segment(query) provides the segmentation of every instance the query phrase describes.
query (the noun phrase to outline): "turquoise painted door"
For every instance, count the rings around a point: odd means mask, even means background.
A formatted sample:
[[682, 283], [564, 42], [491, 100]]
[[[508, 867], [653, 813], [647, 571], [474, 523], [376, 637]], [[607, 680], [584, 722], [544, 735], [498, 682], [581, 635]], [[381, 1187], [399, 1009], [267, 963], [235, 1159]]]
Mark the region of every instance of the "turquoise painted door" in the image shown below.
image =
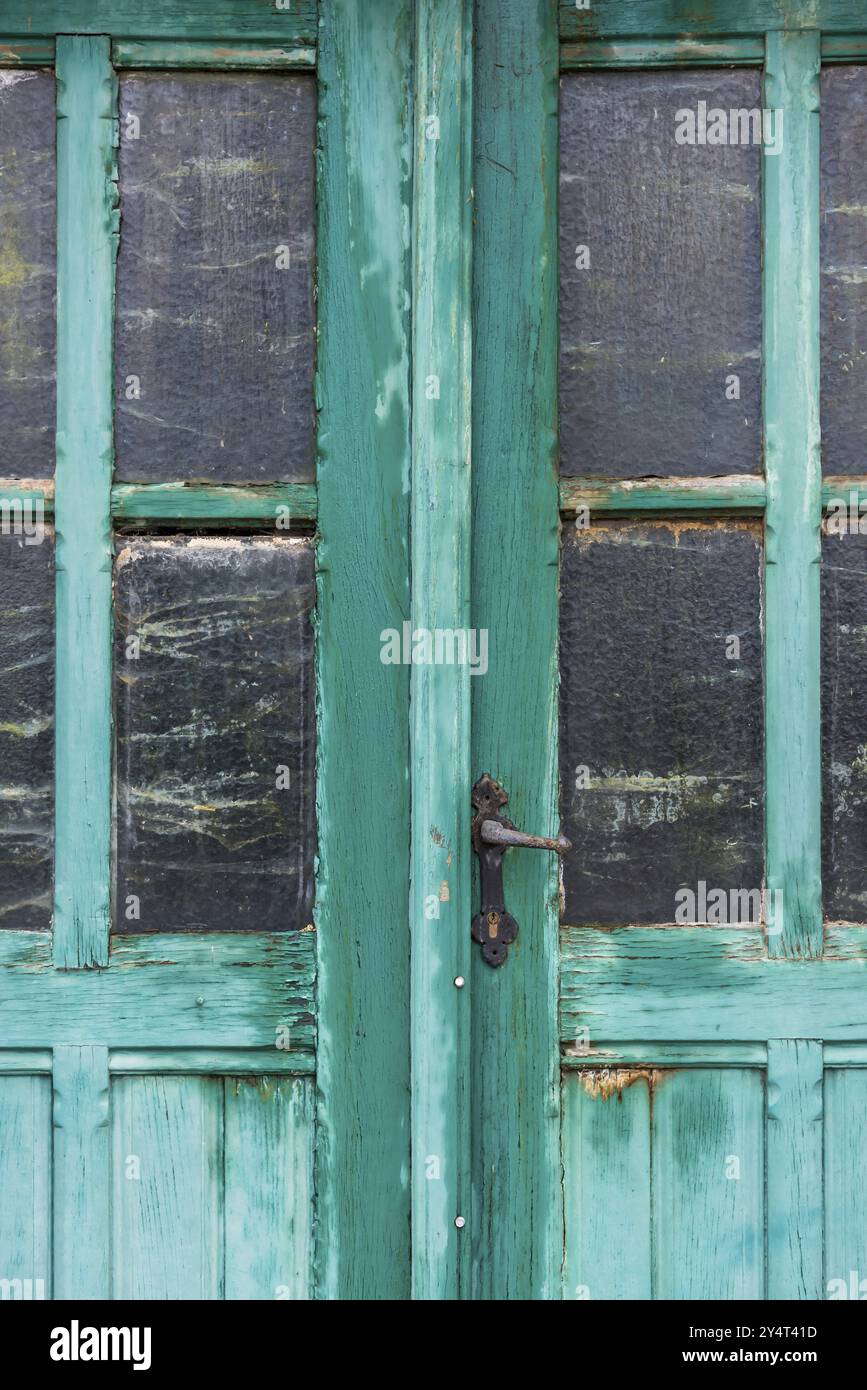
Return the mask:
[[502, 967], [473, 964], [474, 1286], [477, 1293], [582, 1300], [864, 1297], [867, 1225], [861, 1158], [867, 1121], [863, 734], [866, 691], [859, 644], [867, 609], [860, 516], [865, 425], [863, 147], [867, 126], [863, 10], [847, 4], [702, 6], [605, 1], [580, 6], [516, 5], [480, 5], [476, 73], [473, 624], [489, 630], [490, 671], [473, 688], [473, 775], [491, 771], [510, 794], [507, 812], [523, 830], [572, 840], [561, 867], [533, 849], [506, 852], [505, 902], [521, 929]]
[[410, 1296], [409, 1133], [408, 788], [382, 751], [407, 759], [409, 673], [380, 661], [380, 630], [400, 626], [408, 610], [409, 249], [407, 245], [410, 7], [387, 0], [366, 18], [351, 0], [120, 5], [62, 2], [38, 8], [10, 3], [0, 18], [0, 414], [6, 446], [0, 494], [0, 587], [4, 594], [0, 727], [6, 776], [0, 798], [0, 1299], [277, 1299]]

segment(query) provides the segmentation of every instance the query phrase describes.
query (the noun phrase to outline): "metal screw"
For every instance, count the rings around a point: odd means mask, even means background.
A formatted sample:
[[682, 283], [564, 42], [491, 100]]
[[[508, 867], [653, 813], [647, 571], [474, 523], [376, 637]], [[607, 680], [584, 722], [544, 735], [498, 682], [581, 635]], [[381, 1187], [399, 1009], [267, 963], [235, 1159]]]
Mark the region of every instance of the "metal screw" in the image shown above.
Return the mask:
[[204, 1005], [205, 1001], [204, 997], [200, 996], [196, 998], [196, 1004], [200, 1007]]
[[460, 1230], [464, 1228], [466, 1224], [465, 1218], [461, 1216], [456, 1216], [454, 1223], [456, 1228]]
[[460, 976], [455, 977], [454, 982], [455, 986], [460, 989], [464, 987], [465, 981], [464, 977], [459, 975]]

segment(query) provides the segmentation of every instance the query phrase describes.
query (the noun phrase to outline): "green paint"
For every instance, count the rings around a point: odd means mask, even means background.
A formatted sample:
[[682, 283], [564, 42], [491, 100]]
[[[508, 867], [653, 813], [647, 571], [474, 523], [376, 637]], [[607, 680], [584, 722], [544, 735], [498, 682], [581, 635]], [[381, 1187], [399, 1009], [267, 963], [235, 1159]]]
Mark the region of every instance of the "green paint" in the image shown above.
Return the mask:
[[599, 68], [649, 68], [683, 66], [762, 66], [766, 47], [762, 38], [741, 39], [705, 40], [676, 39], [666, 40], [628, 40], [612, 43], [594, 41], [561, 45], [560, 52], [560, 70]]
[[819, 41], [817, 33], [768, 36], [764, 105], [784, 112], [785, 137], [780, 155], [764, 159], [764, 388], [765, 470], [767, 485], [765, 560], [765, 676], [766, 882], [771, 894], [783, 890], [784, 931], [768, 937], [771, 955], [814, 956], [822, 952], [820, 837], [821, 775], [820, 740], [820, 613], [819, 586], [821, 482], [819, 407]]
[[855, 1043], [864, 1038], [863, 983], [867, 950], [862, 927], [828, 929], [824, 960], [768, 959], [762, 929], [736, 925], [723, 927], [564, 927], [561, 932], [561, 1040], [572, 1048], [587, 1026], [594, 1047], [607, 1050], [610, 1046], [678, 1042], [694, 1044], [731, 1039], [760, 1042], [785, 1036]]
[[53, 1297], [58, 1300], [110, 1298], [109, 1255], [111, 1243], [109, 1137], [109, 1089], [108, 1054], [105, 1045], [69, 1045], [55, 1042], [53, 1065], [53, 1256], [54, 1266]]
[[38, 0], [5, 0], [1, 23], [5, 36], [91, 34], [130, 38], [212, 39], [225, 43], [236, 41], [272, 41], [285, 44], [311, 44], [316, 42], [317, 0], [293, 0], [289, 9], [278, 9], [274, 0], [160, 0], [159, 4], [143, 4], [138, 0]]
[[[519, 827], [535, 834], [556, 834], [558, 497], [556, 480], [557, 276], [557, 32], [554, 0], [482, 0], [476, 5], [473, 452], [473, 625], [489, 631], [489, 673], [473, 681], [472, 777], [488, 771], [510, 792], [509, 815]], [[562, 1252], [556, 1037], [557, 943], [557, 866], [551, 854], [515, 849], [504, 860], [506, 900], [521, 930], [505, 966], [492, 970], [473, 950], [473, 1235], [474, 1297], [501, 1300], [557, 1296]]]
[[315, 521], [317, 512], [317, 492], [315, 484], [270, 484], [259, 486], [244, 486], [171, 483], [167, 484], [115, 484], [111, 490], [111, 509], [114, 520], [120, 524], [178, 525], [183, 528], [269, 528], [280, 534], [300, 523]]
[[588, 508], [590, 521], [599, 516], [652, 513], [661, 514], [734, 512], [743, 515], [760, 515], [765, 507], [765, 480], [757, 476], [731, 476], [726, 478], [692, 479], [653, 479], [628, 481], [608, 481], [597, 479], [562, 478], [560, 482], [560, 510], [568, 516], [577, 516], [579, 508]]
[[823, 1051], [821, 1041], [777, 1039], [768, 1042], [767, 1087], [767, 1207], [768, 1273], [767, 1298], [775, 1300], [822, 1300], [825, 1296], [823, 1272], [823, 1188], [821, 1178], [823, 1163]]
[[[465, 665], [413, 665], [411, 680], [411, 744], [412, 824], [410, 929], [412, 960], [411, 999], [413, 1296], [417, 1299], [455, 1299], [465, 1287], [470, 1245], [469, 1096], [470, 991], [454, 985], [456, 977], [469, 978], [471, 937], [469, 791], [473, 780], [470, 767], [470, 673]], [[467, 630], [470, 626], [470, 484], [472, 160], [471, 147], [472, 5], [466, 0], [420, 0], [416, 7], [412, 475], [412, 630]], [[459, 1215], [468, 1223], [460, 1230], [453, 1224]]]
[[113, 937], [110, 969], [81, 972], [53, 969], [49, 936], [41, 932], [0, 931], [0, 1006], [3, 1016], [3, 1040], [6, 1047], [39, 1049], [49, 1037], [55, 1043], [76, 1044], [84, 1038], [112, 1048], [277, 1049], [278, 1029], [288, 1028], [287, 1038], [295, 1052], [310, 1052], [314, 1046], [313, 989], [315, 947], [313, 933], [283, 934], [244, 933], [199, 935], [175, 933]]
[[107, 39], [59, 37], [57, 41], [57, 217], [58, 221], [57, 444], [55, 507], [57, 582], [56, 605], [56, 797], [54, 954], [58, 966], [69, 969], [105, 965], [108, 960], [111, 784], [111, 590], [112, 356], [114, 269], [118, 224], [113, 176], [116, 88]]
[[317, 1140], [317, 1287], [321, 1298], [402, 1299], [410, 1294], [409, 917], [409, 676], [406, 668], [380, 662], [380, 631], [399, 627], [409, 615], [409, 326], [412, 133], [410, 115], [412, 19], [410, 0], [378, 0], [376, 6], [333, 0], [324, 7], [319, 41], [320, 121], [318, 208], [318, 499], [318, 754], [317, 799], [319, 850], [316, 915], [319, 953], [319, 1118]]
[[218, 70], [253, 69], [280, 70], [286, 69], [301, 70], [316, 68], [316, 47], [301, 45], [295, 47], [246, 43], [224, 43], [188, 42], [175, 40], [153, 41], [120, 40], [112, 44], [112, 58], [115, 68], [156, 69], [184, 68]]
[[693, 39], [710, 35], [733, 36], [745, 34], [762, 35], [768, 31], [822, 30], [833, 33], [857, 33], [864, 30], [865, 18], [863, 0], [747, 0], [629, 0], [590, 0], [589, 8], [577, 10], [574, 0], [560, 0], [560, 34], [564, 40], [629, 38], [648, 36]]

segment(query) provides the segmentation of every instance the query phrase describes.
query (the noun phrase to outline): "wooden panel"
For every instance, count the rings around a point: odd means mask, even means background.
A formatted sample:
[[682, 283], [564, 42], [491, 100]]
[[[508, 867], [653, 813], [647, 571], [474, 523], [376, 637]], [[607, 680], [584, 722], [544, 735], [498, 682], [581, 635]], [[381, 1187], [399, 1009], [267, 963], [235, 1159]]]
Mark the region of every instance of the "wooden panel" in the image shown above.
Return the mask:
[[8, 524], [12, 533], [0, 535], [0, 589], [3, 609], [0, 631], [0, 758], [4, 767], [0, 799], [0, 928], [47, 929], [51, 919], [53, 867], [54, 661], [54, 550], [52, 534], [41, 523], [39, 511], [26, 504], [24, 510], [4, 512], [4, 531]]
[[137, 0], [44, 0], [37, 6], [30, 0], [5, 0], [1, 26], [7, 35], [51, 34], [55, 32], [153, 37], [213, 38], [227, 42], [234, 38], [312, 43], [316, 38], [317, 0], [293, 0], [278, 7], [274, 0], [161, 0], [158, 7], [145, 7]]
[[3, 1021], [3, 1041], [6, 1047], [44, 1047], [46, 1041], [75, 1044], [85, 1037], [112, 1047], [271, 1048], [287, 1044], [294, 1050], [311, 1051], [314, 1039], [313, 992], [315, 946], [314, 933], [213, 933], [205, 940], [190, 934], [113, 936], [110, 968], [104, 971], [56, 972], [51, 966], [51, 943], [48, 933], [0, 932], [0, 1015]]
[[314, 1094], [312, 1082], [295, 1079], [229, 1078], [225, 1082], [225, 1299], [304, 1299], [310, 1296], [313, 1212], [313, 1168]]
[[[510, 793], [509, 816], [521, 827], [541, 835], [556, 834], [556, 640], [557, 606], [556, 376], [557, 74], [556, 15], [553, 0], [480, 0], [476, 7], [474, 43], [475, 201], [473, 403], [473, 623], [489, 633], [489, 672], [472, 683], [472, 768], [496, 776]], [[528, 854], [505, 863], [507, 902], [521, 929], [505, 968], [491, 969], [474, 948], [470, 987], [473, 993], [474, 1298], [497, 1300], [550, 1299], [560, 1291], [562, 1240], [557, 1066], [551, 1043], [556, 1027], [556, 865], [552, 856]]]
[[863, 0], [748, 0], [715, 0], [709, 5], [706, 0], [582, 0], [580, 8], [576, 0], [560, 0], [560, 31], [563, 38], [605, 38], [649, 35], [695, 37], [709, 35], [762, 34], [768, 30], [817, 28], [832, 32], [859, 32], [864, 26]]
[[195, 478], [239, 482], [286, 479], [309, 482], [313, 477], [313, 263], [315, 80], [310, 76], [259, 74], [147, 73], [120, 77], [120, 185], [123, 225], [119, 257], [115, 349], [116, 477], [127, 482]]
[[[822, 828], [822, 885], [825, 916], [834, 920], [867, 921], [867, 740], [864, 733], [867, 716], [867, 672], [864, 661], [864, 644], [867, 633], [867, 535], [849, 534], [827, 536], [822, 543], [822, 722], [823, 776]], [[840, 490], [840, 498], [848, 508], [848, 492]]]
[[5, 457], [2, 471], [9, 476], [30, 478], [51, 476], [54, 471], [55, 390], [55, 83], [52, 72], [23, 70], [0, 72], [0, 431]]
[[313, 557], [311, 544], [300, 540], [255, 540], [132, 541], [118, 555], [115, 581], [117, 772], [116, 930], [299, 930], [309, 924], [312, 905], [314, 844]]
[[864, 1036], [863, 979], [867, 950], [867, 935], [861, 927], [827, 929], [824, 961], [793, 960], [784, 964], [766, 957], [764, 936], [759, 928], [732, 927], [614, 928], [569, 927], [562, 930], [561, 1038], [569, 1047], [589, 1029], [592, 1047], [605, 1049], [611, 1043], [647, 1044], [661, 1038], [671, 1042], [707, 1043], [724, 1038], [761, 1042], [788, 1034], [798, 1037], [820, 1037], [832, 1042], [861, 1042]]
[[[53, 1061], [53, 1192], [54, 1298], [103, 1300], [110, 1296], [109, 1249], [109, 1207], [110, 1185], [109, 1138], [109, 1081], [107, 1048], [103, 1045], [83, 1044], [55, 1044]], [[88, 1036], [83, 1029], [77, 1037]]]
[[564, 1298], [577, 1300], [648, 1299], [652, 1296], [650, 1133], [652, 1073], [616, 1069], [584, 1070], [563, 1075], [563, 1133], [565, 1220]]
[[[731, 921], [731, 891], [752, 893], [735, 920], [759, 920], [762, 879], [762, 685], [760, 539], [747, 527], [672, 525], [601, 526], [565, 535], [561, 571], [561, 817], [574, 851], [563, 860], [564, 920], [575, 923], [682, 922], [689, 919], [690, 903], [681, 893], [692, 893], [692, 921]], [[725, 915], [714, 918], [712, 893], [726, 893]]]
[[821, 1043], [812, 1039], [769, 1040], [767, 1079], [767, 1223], [768, 1269], [767, 1296], [771, 1299], [817, 1300], [822, 1298], [823, 1205], [822, 1198], [823, 1055]]
[[[761, 326], [760, 145], [755, 142], [712, 144], [699, 140], [698, 104], [746, 113], [761, 108], [759, 74], [751, 71], [710, 70], [680, 73], [580, 73], [561, 79], [560, 134], [560, 471], [568, 475], [624, 477], [759, 473], [761, 446]], [[697, 138], [690, 144], [677, 141], [684, 111], [694, 114]]]
[[220, 1078], [123, 1077], [112, 1083], [113, 1196], [112, 1201], [112, 1294], [115, 1299], [214, 1299], [222, 1296], [223, 1266], [221, 1203], [223, 1084]]
[[249, 42], [221, 43], [170, 40], [166, 41], [122, 41], [112, 44], [112, 59], [116, 67], [139, 68], [198, 68], [211, 70], [313, 68], [316, 60], [315, 47], [266, 46]]
[[601, 516], [652, 513], [670, 515], [709, 514], [731, 512], [748, 515], [761, 515], [765, 505], [765, 480], [759, 476], [680, 479], [648, 479], [613, 481], [588, 478], [562, 478], [560, 484], [560, 511], [577, 514], [581, 508], [593, 521]]
[[761, 1070], [738, 1067], [674, 1070], [593, 1067], [564, 1076], [564, 1188], [566, 1196], [565, 1298], [580, 1299], [721, 1299], [762, 1297], [764, 1292], [764, 1082]]
[[329, 0], [322, 10], [319, 50], [321, 137], [318, 191], [318, 529], [318, 830], [321, 837], [315, 912], [319, 945], [319, 1135], [317, 1143], [318, 1295], [330, 1299], [406, 1299], [410, 1292], [409, 892], [408, 855], [410, 816], [408, 776], [396, 775], [392, 751], [409, 749], [409, 670], [380, 662], [380, 632], [400, 627], [409, 611], [408, 557], [410, 257], [412, 139], [411, 90], [413, 8], [408, 0], [377, 0], [375, 7], [352, 0]]
[[51, 1207], [51, 1085], [48, 1076], [13, 1075], [0, 1077], [0, 1189], [3, 1195], [0, 1205], [0, 1299], [19, 1298], [46, 1299], [51, 1297], [50, 1215]]
[[118, 1298], [296, 1299], [309, 1297], [313, 1222], [312, 1181], [314, 1114], [313, 1083], [293, 1078], [140, 1076], [115, 1078], [112, 1085], [113, 1171], [113, 1297]]
[[653, 1101], [652, 1171], [653, 1175], [654, 1297], [661, 1299], [713, 1299], [762, 1298], [764, 1291], [764, 1083], [760, 1071], [698, 1069], [668, 1074], [656, 1072]]
[[863, 1066], [851, 1069], [828, 1068], [825, 1075], [824, 1194], [826, 1230], [825, 1237], [825, 1296], [830, 1299], [864, 1299], [867, 1294], [867, 1189], [863, 1177], [864, 1152], [867, 1147], [867, 1070]]
[[863, 471], [867, 442], [867, 413], [863, 407], [867, 390], [867, 175], [862, 153], [867, 129], [867, 67], [852, 65], [823, 70], [821, 82], [821, 198], [822, 340], [821, 411], [823, 468], [826, 473], [855, 474]]

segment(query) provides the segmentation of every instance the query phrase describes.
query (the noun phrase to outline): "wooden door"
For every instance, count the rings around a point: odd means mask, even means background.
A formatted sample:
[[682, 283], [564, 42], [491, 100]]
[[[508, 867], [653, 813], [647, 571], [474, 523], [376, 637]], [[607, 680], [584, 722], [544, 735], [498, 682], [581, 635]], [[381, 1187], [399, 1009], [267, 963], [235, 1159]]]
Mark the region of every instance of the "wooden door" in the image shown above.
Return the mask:
[[408, 602], [406, 467], [409, 413], [407, 192], [409, 13], [389, 0], [366, 17], [354, 3], [186, 3], [6, 5], [0, 23], [0, 224], [2, 228], [0, 412], [4, 437], [0, 587], [5, 594], [0, 729], [4, 760], [0, 865], [0, 1298], [275, 1299], [406, 1296], [410, 1292], [407, 893], [408, 790], [382, 748], [407, 754], [409, 673], [380, 662], [379, 630], [401, 624]]
[[474, 963], [475, 1288], [480, 1294], [598, 1299], [858, 1298], [867, 1257], [867, 1218], [859, 1159], [865, 1128], [865, 953], [861, 634], [866, 593], [859, 522], [865, 429], [863, 171], [855, 151], [865, 139], [864, 11], [841, 2], [799, 7], [714, 3], [683, 17], [679, 4], [599, 2], [553, 6], [481, 6], [477, 33], [473, 621], [490, 630], [490, 674], [474, 684], [473, 771], [494, 774], [510, 793], [509, 813], [522, 829], [573, 840], [561, 872], [526, 849], [506, 853], [505, 899], [521, 930], [503, 967]]

